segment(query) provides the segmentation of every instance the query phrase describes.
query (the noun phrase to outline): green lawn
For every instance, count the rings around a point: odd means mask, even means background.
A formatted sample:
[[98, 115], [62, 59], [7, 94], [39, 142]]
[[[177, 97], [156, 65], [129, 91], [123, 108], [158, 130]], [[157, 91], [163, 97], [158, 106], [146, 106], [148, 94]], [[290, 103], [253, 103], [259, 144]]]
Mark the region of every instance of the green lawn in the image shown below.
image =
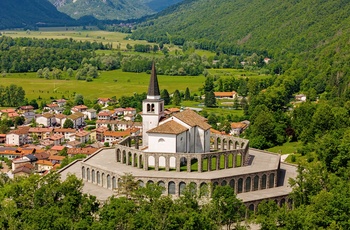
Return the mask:
[[284, 154], [296, 153], [298, 148], [302, 147], [302, 142], [289, 142], [285, 143], [281, 146], [276, 146], [272, 148], [266, 150], [268, 151], [277, 153]]
[[[214, 108], [210, 108], [204, 107], [203, 101], [202, 100], [200, 101], [182, 101], [181, 104], [182, 107], [190, 107], [201, 108], [206, 111], [210, 114], [213, 113], [218, 115], [225, 116], [229, 114], [240, 116], [243, 116], [243, 110], [239, 109], [236, 110], [231, 107], [233, 106], [228, 106], [224, 104], [221, 103], [223, 102], [227, 102], [227, 100], [217, 100], [218, 107]], [[172, 105], [168, 106], [171, 107], [175, 107]]]
[[[91, 82], [81, 81], [75, 80], [74, 78], [67, 80], [47, 80], [42, 78], [38, 78], [35, 73], [29, 73], [9, 74], [5, 77], [2, 77], [0, 84], [6, 86], [11, 84], [15, 84], [23, 87], [26, 92], [26, 97], [29, 99], [37, 99], [39, 96], [44, 99], [50, 99], [50, 97], [59, 98], [63, 95], [68, 98], [70, 98], [73, 92], [81, 94], [86, 98], [91, 100], [96, 99], [99, 97], [110, 97], [115, 96], [118, 98], [123, 95], [130, 96], [136, 93], [140, 93], [147, 92], [150, 76], [150, 74], [142, 73], [137, 73], [123, 72], [119, 69], [114, 71], [107, 71], [101, 72], [100, 76]], [[158, 75], [159, 84], [161, 89], [166, 89], [171, 93], [178, 89], [184, 91], [188, 86], [192, 93], [197, 91], [203, 84], [204, 80], [204, 76], [168, 76]]]
[[215, 75], [219, 76], [223, 78], [230, 77], [234, 77], [239, 78], [241, 77], [256, 78], [256, 79], [267, 78], [271, 77], [271, 75], [261, 74], [260, 75], [259, 70], [253, 71], [249, 71], [242, 69], [208, 69], [208, 71], [211, 75]]

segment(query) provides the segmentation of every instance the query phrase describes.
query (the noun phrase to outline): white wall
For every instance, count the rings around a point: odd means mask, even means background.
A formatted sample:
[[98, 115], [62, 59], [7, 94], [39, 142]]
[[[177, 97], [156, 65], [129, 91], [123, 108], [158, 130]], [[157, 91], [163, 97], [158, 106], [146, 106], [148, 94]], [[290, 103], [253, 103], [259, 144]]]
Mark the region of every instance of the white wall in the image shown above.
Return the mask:
[[167, 134], [149, 133], [149, 143], [148, 152], [156, 152], [175, 153], [176, 151], [176, 135]]

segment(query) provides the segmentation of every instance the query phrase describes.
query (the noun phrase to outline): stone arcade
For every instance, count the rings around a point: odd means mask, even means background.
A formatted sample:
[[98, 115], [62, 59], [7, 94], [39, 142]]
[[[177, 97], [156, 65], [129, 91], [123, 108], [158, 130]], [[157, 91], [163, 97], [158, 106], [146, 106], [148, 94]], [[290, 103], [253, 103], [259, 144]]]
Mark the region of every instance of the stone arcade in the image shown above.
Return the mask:
[[244, 139], [226, 135], [210, 134], [210, 128], [205, 119], [192, 110], [186, 110], [169, 117], [164, 116], [164, 101], [160, 98], [159, 87], [154, 63], [153, 63], [147, 99], [143, 100], [143, 125], [142, 138], [138, 136], [130, 136], [125, 138], [114, 148], [101, 149], [84, 160], [74, 162], [59, 171], [64, 181], [68, 173], [74, 173], [85, 182], [83, 191], [96, 196], [101, 200], [105, 200], [113, 194], [118, 185], [118, 179], [126, 173], [131, 173], [142, 187], [146, 183], [156, 183], [164, 188], [164, 195], [180, 196], [187, 185], [192, 185], [196, 190], [198, 194], [207, 191], [205, 195], [210, 196], [211, 187], [228, 185], [232, 187], [239, 198], [241, 198], [250, 210], [256, 210], [258, 203], [265, 199], [271, 199], [281, 205], [289, 201], [288, 194], [292, 191], [288, 184], [288, 178], [296, 176], [296, 167], [280, 162], [280, 155], [249, 148], [249, 141]]

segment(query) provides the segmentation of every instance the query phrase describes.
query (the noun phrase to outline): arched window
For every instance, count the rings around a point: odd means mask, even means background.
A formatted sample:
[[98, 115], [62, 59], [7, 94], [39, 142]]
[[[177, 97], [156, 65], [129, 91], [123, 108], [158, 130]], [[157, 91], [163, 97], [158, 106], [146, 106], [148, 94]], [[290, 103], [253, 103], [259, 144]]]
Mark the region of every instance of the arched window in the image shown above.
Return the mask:
[[91, 169], [87, 168], [87, 173], [86, 171], [87, 175], [87, 179], [89, 182], [90, 178], [90, 170]]
[[111, 188], [111, 178], [109, 174], [107, 176], [107, 187], [108, 189]]
[[100, 172], [98, 170], [97, 175], [97, 184], [100, 184], [100, 180], [101, 180], [100, 176]]
[[92, 183], [95, 183], [95, 170], [92, 170], [91, 177], [92, 175]]
[[82, 170], [82, 178], [85, 179], [85, 167], [83, 165]]
[[235, 181], [236, 180], [232, 179], [230, 181], [230, 186], [234, 191], [235, 189]]
[[186, 183], [182, 182], [180, 182], [179, 187], [179, 195], [182, 195], [186, 187]]
[[274, 187], [275, 177], [274, 173], [271, 173], [269, 176], [269, 188], [273, 188]]
[[150, 112], [151, 111], [150, 104], [147, 104], [147, 112]]
[[162, 192], [164, 194], [166, 189], [165, 188], [165, 183], [163, 181], [159, 181], [158, 184], [161, 188], [162, 186], [163, 191], [162, 189]]
[[117, 187], [116, 178], [114, 177], [112, 177], [112, 189], [116, 189]]
[[243, 180], [241, 177], [238, 181], [238, 189], [237, 193], [242, 193], [243, 191]]
[[207, 184], [203, 182], [200, 186], [200, 196], [207, 196], [209, 195], [209, 191], [208, 186]]
[[166, 141], [162, 138], [161, 137], [158, 141], [158, 143], [164, 142]]
[[155, 110], [155, 105], [153, 104], [151, 104], [151, 112], [154, 112]]
[[168, 188], [168, 194], [173, 195], [175, 195], [175, 184], [172, 180], [170, 183], [169, 181]]
[[251, 179], [249, 176], [247, 179], [246, 177], [245, 191], [248, 192], [251, 190]]
[[266, 189], [266, 179], [267, 179], [265, 174], [262, 176], [261, 189]]
[[254, 191], [259, 189], [259, 177], [257, 174], [254, 178], [254, 182], [253, 189]]
[[221, 183], [221, 186], [223, 186], [227, 185], [226, 179], [225, 181], [224, 179]]

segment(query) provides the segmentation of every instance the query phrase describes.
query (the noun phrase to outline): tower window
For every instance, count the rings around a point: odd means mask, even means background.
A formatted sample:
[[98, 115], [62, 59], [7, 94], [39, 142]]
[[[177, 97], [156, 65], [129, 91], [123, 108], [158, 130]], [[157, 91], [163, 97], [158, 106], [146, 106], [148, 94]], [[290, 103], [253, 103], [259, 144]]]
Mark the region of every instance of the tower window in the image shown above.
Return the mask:
[[150, 112], [151, 110], [150, 104], [147, 104], [147, 112]]
[[154, 112], [155, 105], [153, 104], [151, 104], [151, 112]]

